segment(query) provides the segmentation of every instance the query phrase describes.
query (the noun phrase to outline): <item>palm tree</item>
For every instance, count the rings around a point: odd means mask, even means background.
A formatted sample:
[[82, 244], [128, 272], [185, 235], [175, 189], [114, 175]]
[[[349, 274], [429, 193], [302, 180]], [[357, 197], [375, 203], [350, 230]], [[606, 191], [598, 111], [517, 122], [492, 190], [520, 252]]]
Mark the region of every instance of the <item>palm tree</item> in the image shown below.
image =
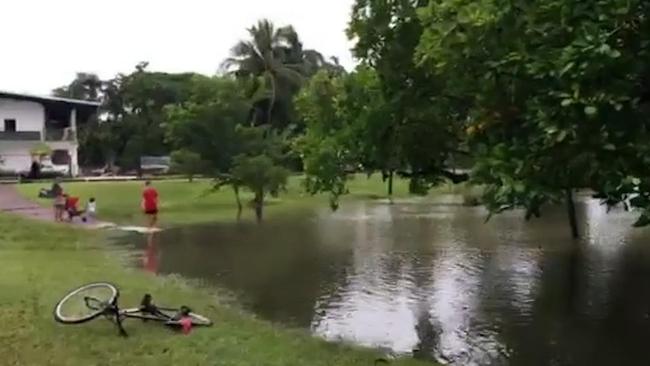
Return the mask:
[[76, 77], [69, 85], [57, 88], [52, 91], [55, 96], [79, 99], [83, 100], [98, 101], [101, 97], [101, 91], [103, 83], [96, 74], [88, 73], [77, 73]]
[[[257, 85], [264, 84], [270, 93], [267, 113], [268, 123], [271, 123], [273, 108], [276, 102], [278, 87], [283, 82], [290, 86], [300, 85], [302, 78], [302, 65], [298, 63], [290, 63], [287, 56], [299, 38], [292, 26], [277, 28], [269, 20], [263, 19], [254, 26], [248, 29], [251, 39], [238, 42], [231, 50], [232, 57], [225, 60], [221, 67], [226, 71], [233, 72], [240, 77], [252, 77], [258, 81]], [[255, 91], [259, 95], [259, 88]]]

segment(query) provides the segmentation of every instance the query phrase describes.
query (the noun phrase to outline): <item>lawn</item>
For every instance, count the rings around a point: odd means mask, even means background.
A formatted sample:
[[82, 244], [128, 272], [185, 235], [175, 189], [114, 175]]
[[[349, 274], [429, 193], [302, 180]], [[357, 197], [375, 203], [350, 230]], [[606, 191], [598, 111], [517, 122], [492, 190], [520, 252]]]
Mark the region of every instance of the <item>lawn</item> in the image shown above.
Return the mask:
[[[0, 213], [0, 292], [0, 365], [157, 365], [283, 365], [372, 365], [377, 354], [372, 351], [323, 342], [302, 331], [284, 329], [268, 324], [227, 305], [215, 290], [205, 289], [173, 277], [156, 277], [123, 265], [121, 253], [105, 245], [101, 232], [76, 229], [72, 227], [32, 221]], [[121, 304], [135, 305], [144, 293], [151, 292], [159, 304], [179, 305], [186, 304], [215, 321], [212, 328], [195, 329], [189, 336], [182, 336], [154, 324], [127, 320], [125, 325], [130, 334], [128, 340], [118, 337], [114, 327], [102, 318], [87, 324], [66, 326], [55, 323], [52, 317], [53, 306], [67, 290], [89, 281], [109, 281], [117, 284], [122, 292]], [[83, 195], [93, 193], [109, 212], [116, 215], [122, 210], [131, 210], [130, 195], [137, 195], [139, 185], [132, 183], [120, 184], [69, 185]], [[206, 212], [228, 203], [225, 194], [211, 197], [204, 203], [199, 197], [182, 204], [182, 194], [199, 194], [204, 184], [191, 185], [170, 182], [159, 184], [164, 197], [177, 197], [179, 201], [173, 204], [189, 210], [191, 202], [203, 204]], [[405, 359], [392, 363], [396, 365], [418, 365], [417, 360]], [[89, 187], [97, 187], [96, 193]]]
[[[123, 253], [106, 245], [104, 234], [55, 224], [36, 222], [4, 214], [0, 218], [0, 311], [0, 319], [4, 324], [0, 331], [0, 363], [12, 365], [243, 365], [372, 365], [378, 355], [372, 351], [339, 344], [331, 344], [310, 336], [306, 331], [285, 329], [254, 318], [231, 306], [219, 292], [175, 277], [156, 277], [123, 264]], [[157, 303], [173, 305], [187, 304], [215, 321], [215, 327], [195, 330], [190, 336], [181, 336], [154, 324], [127, 320], [125, 326], [132, 336], [126, 340], [118, 337], [113, 326], [103, 319], [77, 326], [65, 326], [55, 323], [52, 317], [53, 305], [70, 289], [90, 281], [110, 281], [120, 286], [122, 305], [136, 305], [145, 292], [152, 293]], [[155, 181], [161, 196], [162, 224], [166, 226], [200, 222], [235, 220], [236, 207], [232, 191], [226, 188], [208, 195], [210, 181]], [[64, 190], [85, 200], [96, 197], [101, 218], [120, 223], [143, 223], [139, 208], [142, 182], [122, 182], [82, 183], [64, 183]], [[266, 216], [294, 213], [317, 207], [327, 208], [326, 195], [312, 196], [303, 193], [300, 176], [291, 178], [287, 192], [268, 203]], [[385, 196], [385, 185], [379, 177], [358, 176], [350, 182], [350, 193], [344, 200], [375, 198]], [[20, 192], [30, 198], [49, 183], [19, 185]], [[406, 181], [398, 180], [395, 185], [395, 197], [408, 196]], [[407, 359], [393, 363], [399, 365], [418, 365], [418, 361]], [[245, 208], [244, 219], [252, 219], [252, 210]], [[43, 206], [51, 203], [46, 200], [38, 200]]]
[[[160, 220], [162, 226], [214, 221], [228, 221], [236, 219], [237, 209], [233, 192], [230, 188], [224, 187], [218, 191], [210, 193], [211, 183], [207, 180], [200, 180], [190, 183], [185, 180], [168, 180], [153, 182], [160, 194], [161, 206]], [[67, 183], [63, 185], [65, 191], [80, 198], [82, 204], [92, 197], [96, 197], [99, 215], [101, 219], [123, 224], [144, 224], [144, 218], [140, 212], [140, 200], [143, 183], [134, 181], [126, 182], [83, 182]], [[302, 183], [304, 178], [294, 175], [290, 180], [286, 191], [277, 198], [270, 198], [264, 214], [270, 216], [318, 207], [328, 208], [326, 195], [311, 196], [305, 193]], [[386, 197], [386, 185], [378, 174], [368, 178], [364, 175], [357, 175], [349, 183], [350, 194], [344, 197], [342, 201], [359, 199]], [[50, 183], [19, 184], [19, 191], [28, 198], [35, 199], [40, 188], [49, 188]], [[397, 179], [394, 185], [394, 197], [408, 196], [408, 181]], [[252, 209], [244, 208], [242, 218], [252, 220], [254, 216]], [[245, 202], [253, 197], [245, 191], [242, 196]], [[50, 200], [37, 200], [40, 204], [50, 206]]]

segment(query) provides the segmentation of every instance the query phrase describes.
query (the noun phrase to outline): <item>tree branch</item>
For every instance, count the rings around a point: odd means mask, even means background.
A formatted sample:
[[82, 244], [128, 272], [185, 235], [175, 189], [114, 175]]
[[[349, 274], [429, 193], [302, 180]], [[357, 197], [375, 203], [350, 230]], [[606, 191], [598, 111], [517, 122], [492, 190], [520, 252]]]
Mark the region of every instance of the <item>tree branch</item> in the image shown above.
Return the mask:
[[443, 177], [451, 181], [455, 184], [461, 183], [469, 180], [470, 176], [466, 173], [457, 173], [444, 169], [438, 169], [440, 170], [424, 172], [424, 171], [411, 172], [401, 171], [397, 171], [398, 175], [403, 177], [410, 178], [418, 177], [423, 178], [430, 178]]

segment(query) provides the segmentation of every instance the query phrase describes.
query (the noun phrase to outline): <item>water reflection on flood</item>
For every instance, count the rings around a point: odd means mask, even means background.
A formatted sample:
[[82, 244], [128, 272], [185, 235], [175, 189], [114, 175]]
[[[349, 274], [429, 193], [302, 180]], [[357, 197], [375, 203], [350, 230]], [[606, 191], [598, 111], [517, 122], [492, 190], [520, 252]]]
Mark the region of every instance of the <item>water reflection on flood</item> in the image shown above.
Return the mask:
[[[541, 219], [525, 223], [519, 212], [507, 212], [486, 223], [483, 209], [417, 202], [352, 204], [333, 214], [325, 211], [309, 216], [265, 223], [192, 227], [166, 231], [143, 242], [143, 266], [152, 272], [175, 273], [205, 279], [238, 292], [251, 310], [272, 321], [309, 328], [316, 334], [330, 340], [343, 340], [460, 365], [581, 365], [650, 364], [646, 343], [650, 335], [650, 289], [650, 236], [647, 229], [631, 229], [634, 216], [621, 211], [606, 212], [597, 202], [585, 201], [578, 205], [583, 239], [577, 247], [571, 242], [563, 209], [547, 210]], [[138, 236], [128, 239], [143, 241]]]
[[142, 260], [142, 268], [147, 271], [156, 274], [158, 273], [159, 254], [158, 245], [156, 239], [157, 235], [154, 233], [145, 234], [146, 240], [146, 246], [143, 251]]

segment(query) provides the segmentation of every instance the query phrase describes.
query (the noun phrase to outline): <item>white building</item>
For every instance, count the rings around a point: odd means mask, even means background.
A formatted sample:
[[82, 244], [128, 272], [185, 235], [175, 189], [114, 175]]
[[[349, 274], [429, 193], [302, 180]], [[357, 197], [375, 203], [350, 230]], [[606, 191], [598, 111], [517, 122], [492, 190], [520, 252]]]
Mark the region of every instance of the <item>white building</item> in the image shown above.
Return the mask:
[[79, 173], [77, 150], [78, 152], [77, 126], [88, 121], [97, 111], [100, 103], [54, 97], [47, 97], [0, 91], [0, 172], [7, 173], [19, 173], [29, 171], [33, 159], [31, 151], [36, 147], [43, 144], [49, 145], [52, 152], [51, 159], [53, 166], [66, 166], [71, 175], [75, 176]]

